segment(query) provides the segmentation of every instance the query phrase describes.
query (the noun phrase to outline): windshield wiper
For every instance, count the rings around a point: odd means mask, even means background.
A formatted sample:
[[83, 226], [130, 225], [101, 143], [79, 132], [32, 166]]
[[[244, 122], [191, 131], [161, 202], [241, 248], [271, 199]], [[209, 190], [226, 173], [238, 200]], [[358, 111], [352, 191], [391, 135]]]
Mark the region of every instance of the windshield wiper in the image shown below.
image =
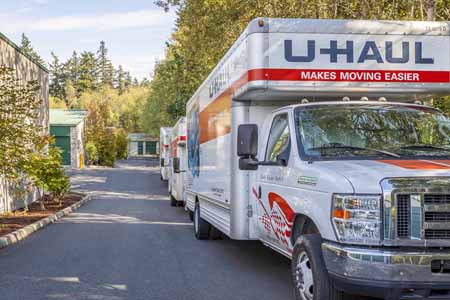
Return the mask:
[[432, 145], [422, 144], [415, 144], [413, 145], [407, 145], [399, 147], [401, 149], [428, 149], [437, 150], [450, 151], [450, 149], [442, 147]]
[[309, 148], [308, 151], [326, 150], [329, 149], [343, 149], [358, 150], [362, 150], [371, 151], [386, 155], [397, 158], [400, 158], [401, 156], [397, 154], [388, 151], [376, 149], [360, 147], [348, 145], [346, 145], [339, 143], [328, 143], [330, 144], [325, 144], [319, 147]]

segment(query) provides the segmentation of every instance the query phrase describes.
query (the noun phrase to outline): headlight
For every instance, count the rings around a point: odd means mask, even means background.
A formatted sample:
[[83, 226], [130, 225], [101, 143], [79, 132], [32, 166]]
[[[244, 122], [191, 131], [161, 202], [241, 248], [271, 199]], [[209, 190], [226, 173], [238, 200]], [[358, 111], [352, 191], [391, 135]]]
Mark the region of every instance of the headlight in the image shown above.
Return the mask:
[[362, 244], [379, 244], [380, 240], [381, 220], [381, 197], [378, 195], [343, 195], [335, 194], [333, 197], [332, 220], [338, 239], [343, 242]]

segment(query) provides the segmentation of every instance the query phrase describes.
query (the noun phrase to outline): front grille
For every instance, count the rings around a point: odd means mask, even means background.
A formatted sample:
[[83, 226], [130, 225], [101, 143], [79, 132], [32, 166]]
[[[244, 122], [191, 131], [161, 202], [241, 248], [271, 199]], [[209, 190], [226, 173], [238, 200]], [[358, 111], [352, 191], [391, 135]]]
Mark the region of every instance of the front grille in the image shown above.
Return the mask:
[[424, 203], [427, 204], [450, 204], [450, 194], [425, 194], [424, 197]]
[[420, 194], [397, 194], [396, 198], [397, 200], [397, 238], [402, 239], [409, 239], [413, 238], [418, 239], [441, 240], [450, 240], [450, 213], [449, 209], [450, 201], [450, 194], [434, 194], [430, 193], [417, 196]]
[[400, 238], [405, 238], [410, 236], [410, 204], [411, 204], [409, 195], [397, 195], [397, 236]]
[[450, 222], [450, 212], [425, 212], [425, 222]]
[[426, 229], [425, 232], [425, 239], [431, 239], [429, 240], [438, 239], [450, 239], [450, 230], [446, 230]]

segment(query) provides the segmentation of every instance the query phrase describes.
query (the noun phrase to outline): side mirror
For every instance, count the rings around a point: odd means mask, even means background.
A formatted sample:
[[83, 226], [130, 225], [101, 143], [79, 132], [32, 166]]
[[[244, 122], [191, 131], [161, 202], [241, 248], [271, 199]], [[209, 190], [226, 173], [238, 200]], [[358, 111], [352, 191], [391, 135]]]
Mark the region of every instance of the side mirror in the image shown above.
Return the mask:
[[180, 159], [178, 157], [174, 157], [173, 160], [173, 172], [176, 173], [180, 173]]
[[239, 170], [258, 170], [258, 161], [256, 158], [258, 151], [258, 126], [255, 124], [243, 124], [238, 127], [237, 148], [237, 154], [240, 158], [239, 163]]
[[165, 166], [165, 159], [163, 158], [161, 158], [160, 162], [160, 166], [163, 167]]
[[255, 124], [243, 124], [238, 127], [237, 155], [240, 157], [255, 157], [258, 153], [258, 126]]

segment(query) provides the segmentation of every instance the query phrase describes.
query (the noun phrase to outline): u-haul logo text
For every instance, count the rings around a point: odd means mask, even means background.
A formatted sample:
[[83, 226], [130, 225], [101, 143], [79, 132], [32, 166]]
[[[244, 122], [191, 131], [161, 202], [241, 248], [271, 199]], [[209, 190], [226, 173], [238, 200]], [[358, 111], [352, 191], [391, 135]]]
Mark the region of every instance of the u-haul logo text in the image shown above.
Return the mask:
[[[349, 63], [363, 63], [367, 62], [399, 64], [404, 64], [413, 62], [416, 64], [434, 64], [434, 58], [425, 56], [423, 52], [423, 43], [419, 41], [412, 42], [406, 41], [395, 43], [391, 41], [384, 42], [384, 51], [379, 48], [375, 41], [366, 41], [358, 51], [354, 46], [354, 41], [345, 41], [345, 47], [338, 47], [338, 40], [330, 40], [329, 47], [317, 48], [315, 40], [308, 40], [305, 46], [306, 50], [303, 54], [298, 53], [294, 53], [293, 40], [284, 40], [285, 58], [288, 62], [305, 63], [313, 62], [318, 55], [325, 56], [329, 56], [329, 63], [338, 63], [338, 58], [342, 61]], [[394, 50], [398, 54], [394, 55]]]

